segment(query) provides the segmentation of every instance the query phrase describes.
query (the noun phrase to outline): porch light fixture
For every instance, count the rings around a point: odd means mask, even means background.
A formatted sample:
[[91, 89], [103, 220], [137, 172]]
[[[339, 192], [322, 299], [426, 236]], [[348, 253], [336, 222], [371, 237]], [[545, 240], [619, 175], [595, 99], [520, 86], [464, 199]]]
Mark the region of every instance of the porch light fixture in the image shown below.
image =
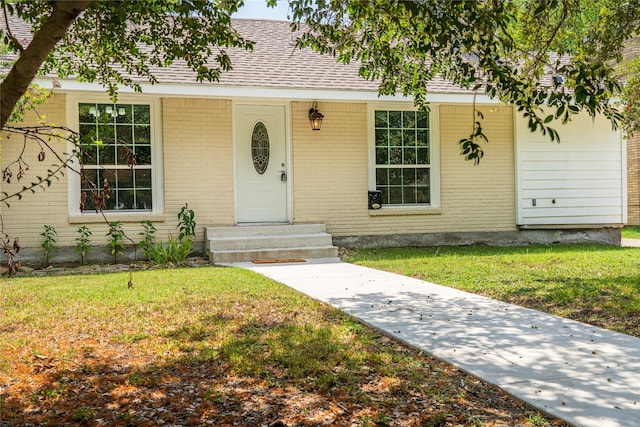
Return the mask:
[[312, 107], [309, 111], [309, 115], [308, 115], [312, 130], [320, 130], [322, 122], [324, 115], [319, 112], [317, 108], [317, 103], [318, 102], [314, 101]]

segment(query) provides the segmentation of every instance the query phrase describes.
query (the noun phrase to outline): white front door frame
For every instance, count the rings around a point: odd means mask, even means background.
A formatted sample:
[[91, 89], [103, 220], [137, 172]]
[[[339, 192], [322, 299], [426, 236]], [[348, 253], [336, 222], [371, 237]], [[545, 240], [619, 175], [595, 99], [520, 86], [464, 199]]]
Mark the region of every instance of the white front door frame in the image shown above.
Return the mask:
[[[290, 223], [292, 208], [292, 191], [291, 144], [290, 107], [288, 103], [240, 102], [233, 104], [233, 122], [235, 197], [235, 224], [278, 223]], [[261, 175], [257, 173], [251, 160], [250, 142], [254, 127], [259, 120], [266, 124], [272, 150], [266, 172]], [[282, 171], [286, 172], [286, 181], [281, 180]]]

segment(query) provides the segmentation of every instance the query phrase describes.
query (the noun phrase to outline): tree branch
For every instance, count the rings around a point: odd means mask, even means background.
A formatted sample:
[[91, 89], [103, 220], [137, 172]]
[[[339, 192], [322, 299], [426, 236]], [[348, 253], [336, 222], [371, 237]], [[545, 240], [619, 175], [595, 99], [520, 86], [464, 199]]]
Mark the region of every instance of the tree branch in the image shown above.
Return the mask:
[[9, 37], [20, 51], [22, 53], [24, 52], [24, 48], [20, 42], [12, 33], [9, 22], [6, 3], [3, 2], [3, 10], [5, 23], [7, 31]]
[[76, 0], [72, 1], [54, 1], [51, 14], [37, 33], [29, 45], [21, 54], [9, 73], [0, 86], [0, 128], [4, 128], [16, 103], [25, 92], [41, 66], [57, 43], [64, 37], [65, 33], [81, 12], [87, 9], [92, 0]]
[[535, 72], [535, 66], [541, 63], [544, 57], [547, 53], [555, 39], [561, 27], [564, 25], [569, 13], [569, 4], [568, 0], [562, 0], [562, 9], [561, 16], [556, 26], [552, 28], [550, 35], [544, 43], [543, 47], [539, 49], [533, 61], [527, 74]]

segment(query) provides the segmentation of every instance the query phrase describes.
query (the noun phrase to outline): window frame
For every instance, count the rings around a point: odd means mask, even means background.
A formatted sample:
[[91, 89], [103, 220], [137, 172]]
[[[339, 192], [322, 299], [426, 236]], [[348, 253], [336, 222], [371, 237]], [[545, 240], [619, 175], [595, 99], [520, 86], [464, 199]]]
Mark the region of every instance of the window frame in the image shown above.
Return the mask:
[[[130, 216], [132, 220], [137, 221], [148, 218], [152, 215], [164, 213], [163, 159], [161, 99], [149, 97], [120, 94], [117, 104], [126, 104], [149, 105], [150, 109], [151, 174], [152, 210], [106, 210], [103, 212], [116, 220], [126, 220]], [[80, 211], [81, 178], [78, 174], [70, 171], [68, 183], [68, 208], [71, 222], [77, 222], [95, 215], [95, 209]], [[79, 131], [79, 110], [80, 104], [113, 104], [107, 95], [102, 96], [91, 94], [83, 95], [79, 94], [67, 95], [67, 110], [68, 124], [70, 128]], [[70, 142], [68, 148], [69, 152], [75, 148]], [[75, 159], [73, 166], [78, 168], [78, 163]]]
[[[428, 168], [430, 171], [430, 203], [402, 204], [383, 204], [380, 210], [408, 210], [410, 211], [429, 210], [440, 207], [440, 143], [439, 120], [439, 106], [430, 104], [429, 121], [429, 151], [430, 163]], [[368, 142], [368, 182], [369, 190], [377, 190], [376, 175], [377, 166], [376, 159], [375, 124], [375, 111], [417, 111], [417, 108], [411, 103], [388, 103], [372, 103], [368, 105], [367, 118]]]

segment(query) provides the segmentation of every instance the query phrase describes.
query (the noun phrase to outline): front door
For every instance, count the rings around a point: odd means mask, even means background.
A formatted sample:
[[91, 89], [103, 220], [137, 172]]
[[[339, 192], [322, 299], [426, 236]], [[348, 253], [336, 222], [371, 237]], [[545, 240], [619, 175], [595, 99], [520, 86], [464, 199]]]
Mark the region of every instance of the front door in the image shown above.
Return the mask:
[[234, 118], [235, 134], [236, 198], [236, 223], [288, 222], [287, 191], [286, 125], [285, 106], [236, 105]]

